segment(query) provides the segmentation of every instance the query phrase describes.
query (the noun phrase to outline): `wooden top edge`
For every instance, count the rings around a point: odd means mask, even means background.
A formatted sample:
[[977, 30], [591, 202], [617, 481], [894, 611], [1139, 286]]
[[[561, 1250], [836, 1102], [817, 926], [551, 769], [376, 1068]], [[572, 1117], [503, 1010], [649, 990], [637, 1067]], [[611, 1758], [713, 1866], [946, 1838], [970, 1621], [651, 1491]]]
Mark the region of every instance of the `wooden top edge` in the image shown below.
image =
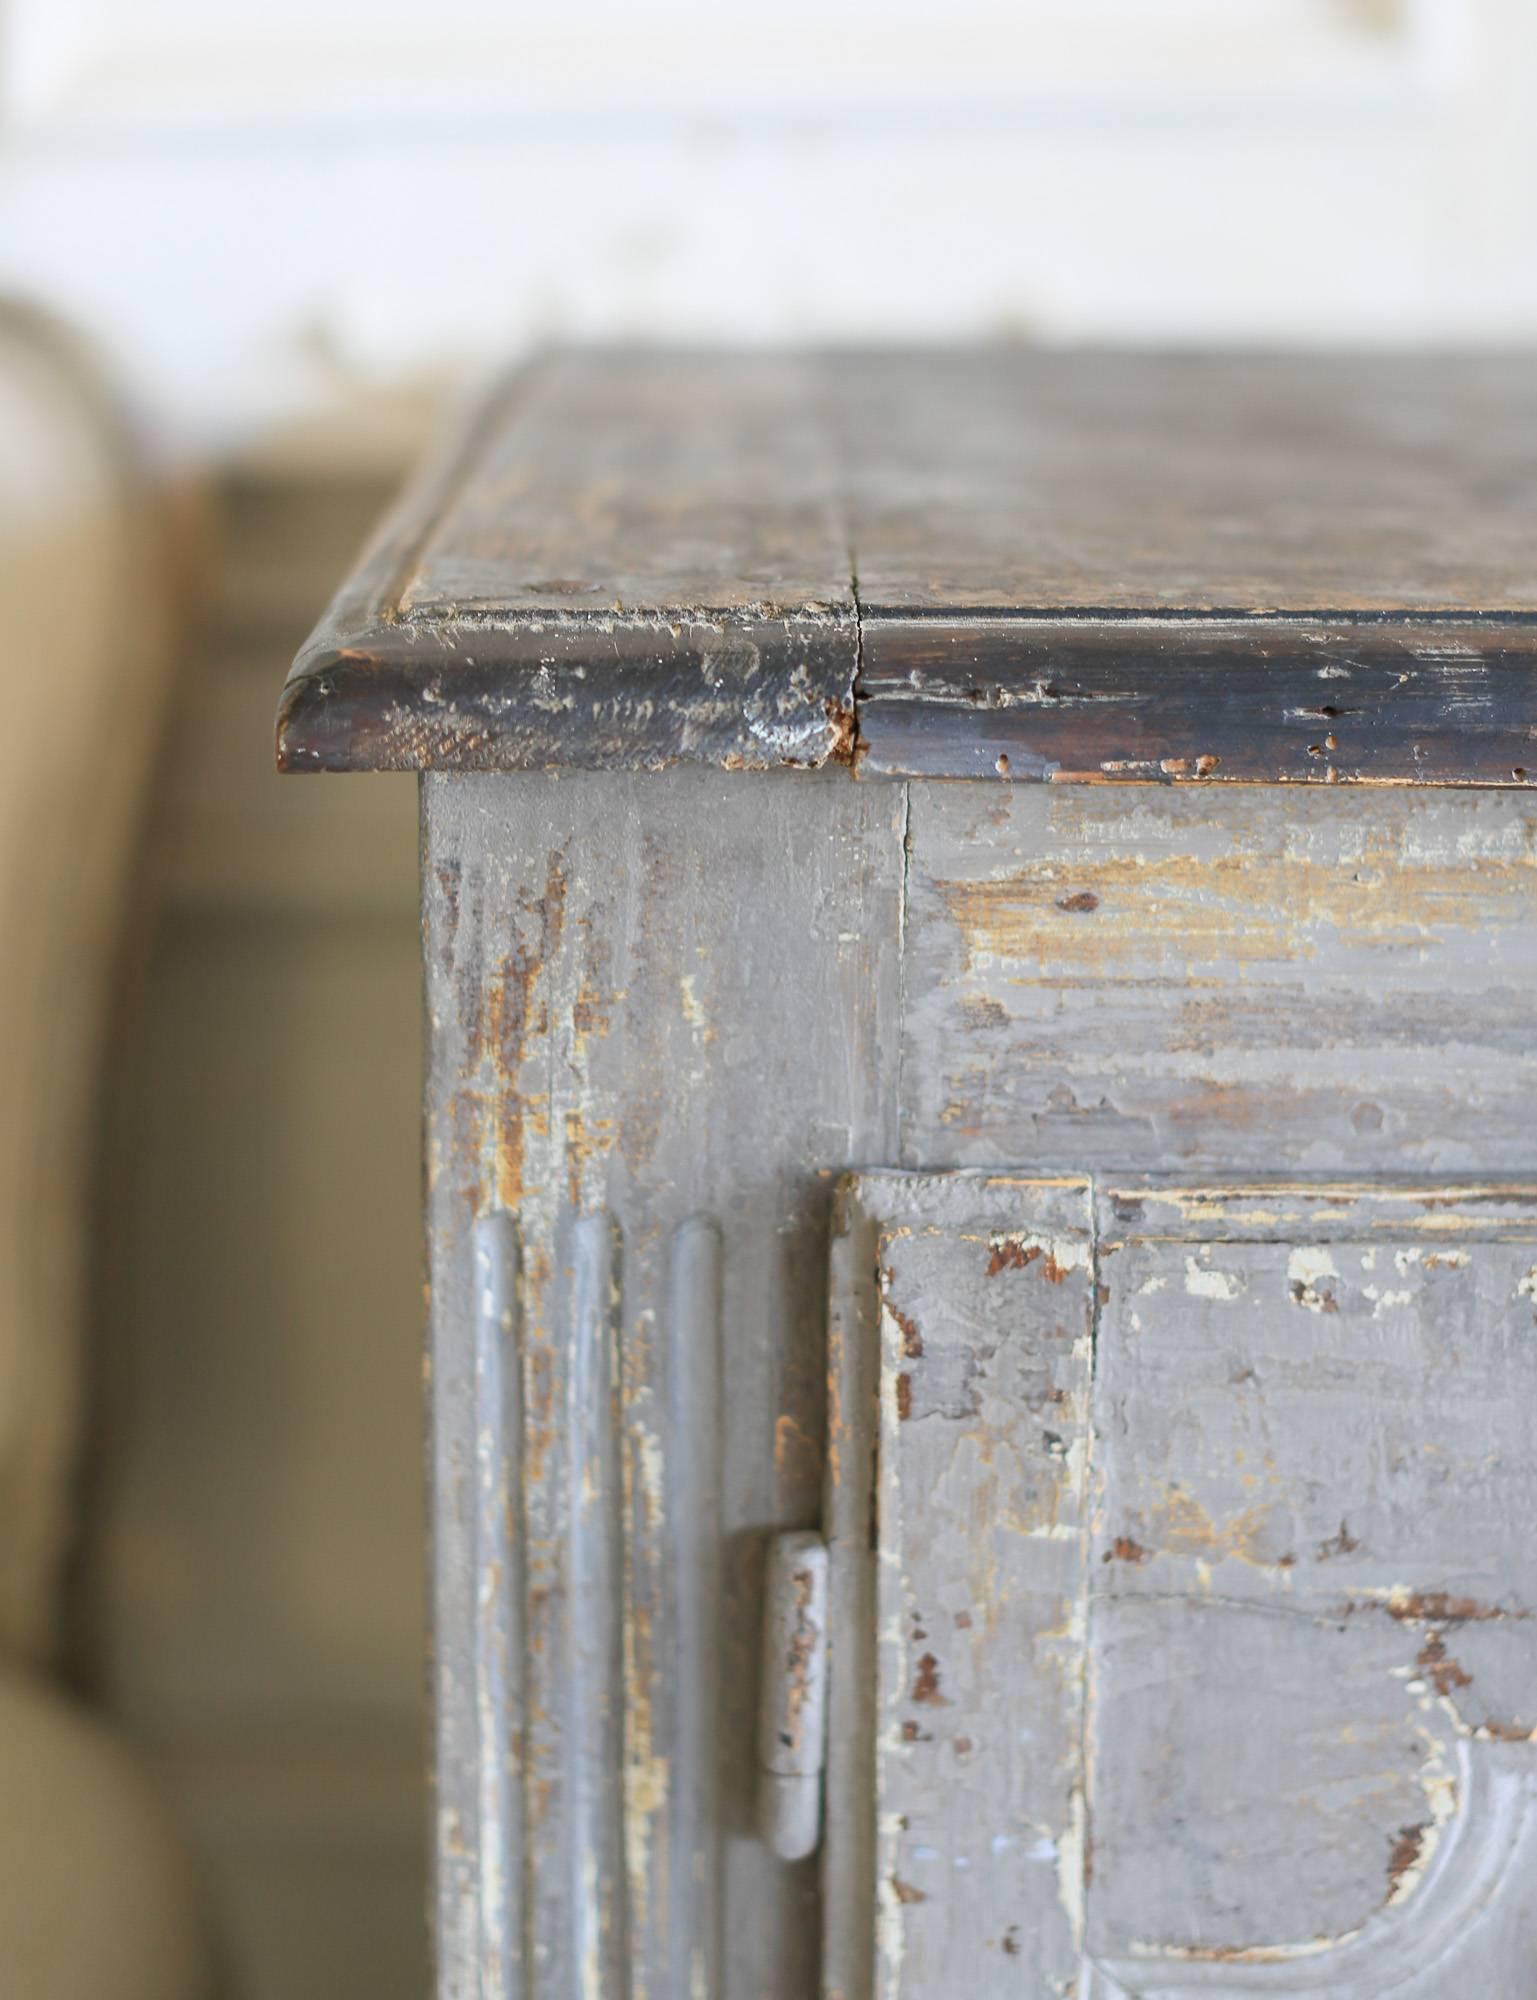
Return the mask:
[[856, 719], [861, 773], [868, 777], [998, 778], [1012, 781], [1442, 785], [1528, 788], [1537, 784], [1537, 622], [1527, 617], [1406, 615], [1093, 618], [912, 617], [865, 614]]
[[857, 633], [853, 620], [810, 614], [773, 617], [699, 611], [685, 621], [653, 618], [453, 622], [451, 643], [418, 625], [377, 625], [344, 643], [326, 636], [301, 655], [285, 687], [277, 721], [277, 762], [283, 771], [513, 771], [554, 768], [658, 769], [682, 762], [733, 770], [812, 769], [854, 757]]
[[[292, 667], [278, 712], [277, 757], [281, 770], [524, 769], [562, 765], [643, 768], [693, 761], [729, 768], [813, 768], [851, 754], [858, 626], [843, 524], [834, 518], [828, 438], [804, 359], [634, 350], [576, 350], [543, 356], [470, 401], [444, 444], [409, 482]], [[768, 505], [743, 489], [760, 458], [776, 487]]]
[[[529, 769], [561, 764], [645, 768], [690, 761], [751, 770], [848, 762], [866, 777], [1528, 785], [1537, 769], [1537, 581], [1521, 539], [1537, 481], [1535, 370], [1522, 356], [1362, 358], [1034, 352], [803, 354], [582, 350], [542, 356], [479, 397], [402, 494], [294, 665], [278, 717], [282, 769]], [[1145, 462], [1160, 449], [1176, 460], [1167, 495]], [[1478, 539], [1492, 523], [1497, 547], [1480, 568]], [[1342, 450], [1327, 416], [1358, 427]], [[1449, 503], [1465, 489], [1477, 504], [1465, 519]]]
[[686, 616], [551, 614], [381, 622], [353, 634], [323, 629], [294, 665], [278, 712], [278, 760], [281, 770], [520, 770], [557, 767], [656, 769], [689, 762], [745, 771], [847, 764], [862, 778], [995, 778], [1013, 781], [1537, 786], [1537, 621], [1520, 618], [1154, 618], [887, 617], [763, 609], [692, 610]]
[[1096, 635], [1106, 644], [1135, 637], [1140, 631], [1177, 640], [1199, 639], [1203, 634], [1240, 638], [1247, 644], [1272, 633], [1367, 635], [1376, 630], [1406, 634], [1463, 628], [1470, 634], [1495, 634], [1517, 643], [1525, 631], [1537, 646], [1537, 609], [1504, 606], [1479, 611], [1449, 602], [1387, 608], [1323, 605], [1299, 609], [1270, 605], [1219, 604], [1173, 607], [1126, 607], [1080, 603], [1043, 607], [982, 603], [923, 607], [873, 602], [862, 592], [859, 610], [864, 633], [879, 644], [893, 636], [911, 644], [927, 633], [1029, 645], [1034, 634], [1066, 642], [1084, 634]]

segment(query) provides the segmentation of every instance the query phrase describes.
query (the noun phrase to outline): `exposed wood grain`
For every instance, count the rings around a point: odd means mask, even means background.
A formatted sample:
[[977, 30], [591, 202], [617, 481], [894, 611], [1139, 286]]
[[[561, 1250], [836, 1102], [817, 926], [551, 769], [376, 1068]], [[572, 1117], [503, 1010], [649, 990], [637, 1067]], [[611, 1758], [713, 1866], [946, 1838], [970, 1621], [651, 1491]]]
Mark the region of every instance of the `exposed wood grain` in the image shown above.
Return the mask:
[[633, 610], [777, 615], [848, 608], [847, 565], [813, 359], [793, 355], [609, 350], [550, 354], [487, 415], [476, 448], [396, 571], [398, 614], [404, 620], [473, 611], [500, 618]]
[[578, 353], [548, 359], [491, 399], [402, 501], [293, 668], [278, 725], [279, 759], [288, 769], [499, 769], [706, 762], [737, 769], [819, 765], [849, 751], [857, 641], [850, 568], [831, 452], [810, 364], [795, 357]]
[[295, 665], [279, 721], [279, 759], [289, 768], [521, 769], [551, 765], [656, 767], [682, 760], [756, 768], [847, 760], [866, 774], [1194, 782], [1537, 785], [1537, 571], [1537, 368], [1527, 356], [1181, 356], [981, 349], [908, 354], [719, 356], [613, 351], [551, 355], [491, 402], [405, 499]]
[[998, 348], [831, 357], [825, 364], [845, 443], [861, 603], [877, 650], [886, 616], [1135, 613], [1529, 613], [1537, 610], [1529, 531], [1537, 498], [1537, 369], [1528, 355], [1234, 355]]
[[861, 775], [1001, 778], [1017, 781], [1226, 785], [1232, 783], [1530, 786], [1537, 783], [1537, 625], [1525, 619], [1130, 617], [881, 617], [867, 610], [862, 621], [864, 667], [857, 698]]
[[1537, 1087], [1537, 813], [1522, 795], [1356, 792], [1309, 795], [1304, 807], [1289, 793], [914, 786], [911, 797], [903, 1065], [903, 1160], [914, 1165], [1012, 1165], [1024, 1159], [1050, 1170], [1197, 1165], [1216, 1171], [1521, 1172], [1530, 1168]]
[[1527, 357], [1322, 357], [1018, 353], [895, 355], [833, 365], [847, 446], [863, 637], [858, 716], [863, 773], [1047, 780], [1528, 785], [1537, 781], [1537, 574], [1529, 557], [1537, 512], [1537, 370]]

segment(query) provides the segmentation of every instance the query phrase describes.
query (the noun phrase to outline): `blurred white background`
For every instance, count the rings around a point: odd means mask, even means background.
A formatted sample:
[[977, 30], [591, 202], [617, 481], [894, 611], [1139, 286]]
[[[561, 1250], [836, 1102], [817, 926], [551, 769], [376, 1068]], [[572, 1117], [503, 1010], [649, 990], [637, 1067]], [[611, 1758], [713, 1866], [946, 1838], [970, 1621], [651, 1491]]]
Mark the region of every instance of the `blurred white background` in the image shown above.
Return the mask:
[[0, 276], [35, 289], [111, 340], [182, 426], [218, 438], [361, 382], [437, 369], [545, 336], [629, 333], [754, 340], [913, 334], [1308, 341], [1512, 338], [1537, 327], [1537, 11], [1528, 0], [785, 0], [567, 0], [555, 9], [479, 0], [8, 0], [0, 196]]
[[[162, 501], [167, 468], [196, 504], [172, 509], [181, 589], [137, 566], [71, 655], [82, 712], [125, 679], [120, 633], [180, 615], [177, 679], [140, 677], [164, 724], [164, 752], [141, 773], [148, 832], [133, 860], [125, 961], [99, 1131], [95, 1337], [85, 1355], [83, 1442], [53, 1452], [54, 1510], [79, 1493], [62, 1624], [68, 1675], [154, 1764], [198, 1858], [243, 2000], [422, 2000], [425, 1971], [417, 1108], [419, 1046], [414, 789], [406, 779], [276, 780], [269, 723], [287, 660], [461, 377], [550, 338], [638, 336], [742, 342], [943, 337], [1256, 343], [1505, 342], [1537, 339], [1537, 0], [656, 0], [565, 0], [557, 7], [441, 0], [0, 0], [0, 292], [49, 309], [90, 340], [149, 448], [119, 512]], [[18, 511], [0, 538], [3, 671], [61, 672], [25, 512], [50, 485], [43, 420], [23, 455], [3, 436]], [[77, 751], [39, 829], [66, 863], [101, 777]], [[7, 1325], [0, 1321], [0, 1477], [6, 1446]]]

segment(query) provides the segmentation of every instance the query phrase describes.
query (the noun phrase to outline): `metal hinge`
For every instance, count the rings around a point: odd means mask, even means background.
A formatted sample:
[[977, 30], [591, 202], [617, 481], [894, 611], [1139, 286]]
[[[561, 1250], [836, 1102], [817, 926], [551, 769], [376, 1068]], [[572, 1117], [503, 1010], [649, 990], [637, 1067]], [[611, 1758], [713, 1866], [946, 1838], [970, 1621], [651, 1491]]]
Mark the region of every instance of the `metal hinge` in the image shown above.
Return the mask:
[[815, 1851], [820, 1837], [827, 1708], [829, 1556], [820, 1534], [793, 1531], [775, 1536], [768, 1546], [764, 1589], [763, 1658], [759, 1738], [759, 1823], [762, 1837], [775, 1854], [787, 1861], [801, 1860]]

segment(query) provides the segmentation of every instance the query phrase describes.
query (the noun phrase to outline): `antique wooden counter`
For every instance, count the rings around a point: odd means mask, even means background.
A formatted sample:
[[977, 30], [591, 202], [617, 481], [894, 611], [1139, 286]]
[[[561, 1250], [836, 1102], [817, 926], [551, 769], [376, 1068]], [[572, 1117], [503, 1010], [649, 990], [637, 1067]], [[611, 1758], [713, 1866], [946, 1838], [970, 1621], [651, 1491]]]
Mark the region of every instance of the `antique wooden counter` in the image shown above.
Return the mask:
[[406, 497], [294, 668], [278, 726], [286, 769], [422, 772], [440, 1988], [444, 2000], [936, 2000], [941, 1997], [1537, 1993], [1537, 365], [1526, 359], [1242, 360], [984, 351], [923, 356], [559, 354], [515, 377]]

